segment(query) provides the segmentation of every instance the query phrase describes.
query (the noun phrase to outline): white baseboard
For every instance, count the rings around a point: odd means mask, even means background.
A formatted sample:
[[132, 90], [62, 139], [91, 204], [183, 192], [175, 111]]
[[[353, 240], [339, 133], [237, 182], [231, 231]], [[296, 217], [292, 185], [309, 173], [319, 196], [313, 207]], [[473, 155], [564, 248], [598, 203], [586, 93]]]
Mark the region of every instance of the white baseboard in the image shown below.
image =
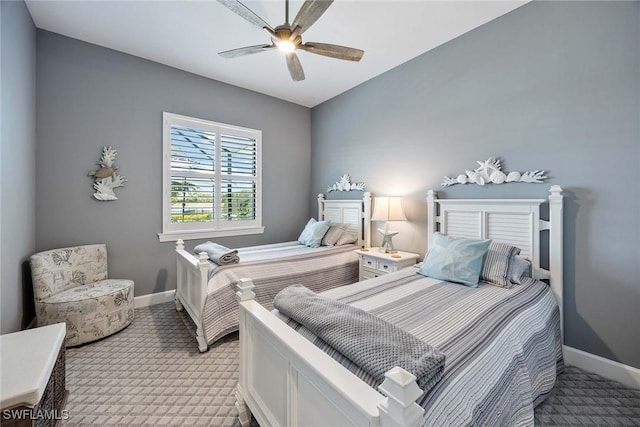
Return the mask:
[[174, 301], [175, 294], [176, 290], [170, 290], [168, 291], [162, 292], [140, 296], [134, 297], [134, 307], [136, 308], [145, 307], [158, 304]]
[[567, 346], [563, 346], [564, 360], [566, 365], [574, 366], [599, 375], [603, 377], [617, 381], [631, 388], [640, 389], [640, 369], [630, 366]]

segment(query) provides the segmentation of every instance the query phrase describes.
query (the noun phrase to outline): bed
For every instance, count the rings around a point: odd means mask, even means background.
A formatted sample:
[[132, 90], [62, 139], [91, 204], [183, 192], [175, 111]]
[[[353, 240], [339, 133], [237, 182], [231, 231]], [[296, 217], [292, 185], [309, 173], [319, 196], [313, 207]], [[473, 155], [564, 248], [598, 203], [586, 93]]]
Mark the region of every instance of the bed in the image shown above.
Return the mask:
[[[261, 426], [329, 425], [388, 426], [447, 425], [533, 425], [533, 408], [544, 399], [553, 387], [558, 370], [562, 369], [562, 189], [553, 185], [548, 199], [458, 200], [439, 199], [432, 190], [427, 197], [429, 235], [436, 230], [458, 237], [488, 238], [518, 246], [522, 254], [531, 258], [534, 277], [550, 281], [506, 289], [487, 285], [473, 289], [417, 275], [412, 268], [323, 293], [380, 316], [439, 347], [447, 356], [444, 378], [425, 394], [418, 387], [415, 376], [398, 367], [389, 370], [379, 388], [367, 375], [330, 348], [320, 349], [311, 334], [295, 324], [289, 325], [254, 300], [252, 280], [244, 279], [237, 285], [240, 307], [240, 377], [236, 393], [240, 422], [246, 426], [252, 413]], [[549, 221], [540, 219], [540, 207], [548, 202]], [[541, 253], [548, 254], [548, 270], [540, 266]], [[418, 307], [418, 311], [411, 311], [410, 305]], [[549, 233], [543, 240], [540, 233]]]
[[241, 261], [237, 264], [218, 266], [209, 261], [206, 252], [195, 255], [186, 250], [182, 239], [176, 242], [177, 268], [177, 284], [175, 302], [177, 311], [186, 310], [196, 326], [196, 338], [200, 352], [207, 351], [209, 344], [239, 328], [239, 308], [235, 298], [236, 284], [244, 277], [252, 277], [257, 301], [270, 309], [273, 297], [282, 288], [303, 281], [319, 292], [334, 287], [353, 283], [358, 280], [358, 258], [354, 250], [370, 244], [371, 193], [365, 192], [362, 199], [352, 200], [327, 200], [323, 194], [318, 195], [318, 220], [349, 224], [347, 231], [358, 236], [356, 244], [331, 247], [310, 248], [291, 242], [257, 246], [238, 249]]

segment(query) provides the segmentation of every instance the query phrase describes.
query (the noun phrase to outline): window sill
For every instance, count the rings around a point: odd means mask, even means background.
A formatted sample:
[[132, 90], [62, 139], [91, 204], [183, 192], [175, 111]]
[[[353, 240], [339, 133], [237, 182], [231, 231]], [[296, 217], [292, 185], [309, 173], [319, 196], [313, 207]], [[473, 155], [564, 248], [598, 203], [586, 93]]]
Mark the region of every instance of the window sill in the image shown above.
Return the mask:
[[187, 240], [191, 240], [208, 238], [225, 237], [256, 234], [264, 234], [264, 227], [239, 228], [234, 229], [216, 230], [192, 231], [183, 231], [162, 233], [158, 233], [159, 242], [168, 242], [177, 241], [178, 239]]

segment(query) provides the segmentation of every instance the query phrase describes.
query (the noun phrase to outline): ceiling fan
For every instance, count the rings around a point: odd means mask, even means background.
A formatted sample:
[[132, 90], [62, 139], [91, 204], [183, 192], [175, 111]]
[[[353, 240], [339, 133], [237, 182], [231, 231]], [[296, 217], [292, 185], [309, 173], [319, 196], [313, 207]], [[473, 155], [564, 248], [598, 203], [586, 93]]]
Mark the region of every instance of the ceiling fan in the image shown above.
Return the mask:
[[289, 0], [285, 0], [285, 23], [273, 28], [269, 24], [238, 0], [217, 0], [223, 5], [249, 22], [263, 29], [271, 35], [271, 44], [256, 45], [220, 52], [219, 55], [225, 58], [234, 58], [266, 51], [277, 48], [285, 54], [287, 66], [293, 81], [301, 81], [306, 78], [299, 59], [295, 50], [303, 50], [307, 52], [333, 58], [359, 62], [365, 52], [363, 50], [332, 44], [309, 42], [303, 43], [301, 35], [314, 24], [333, 2], [333, 0], [306, 0], [291, 24], [289, 22]]

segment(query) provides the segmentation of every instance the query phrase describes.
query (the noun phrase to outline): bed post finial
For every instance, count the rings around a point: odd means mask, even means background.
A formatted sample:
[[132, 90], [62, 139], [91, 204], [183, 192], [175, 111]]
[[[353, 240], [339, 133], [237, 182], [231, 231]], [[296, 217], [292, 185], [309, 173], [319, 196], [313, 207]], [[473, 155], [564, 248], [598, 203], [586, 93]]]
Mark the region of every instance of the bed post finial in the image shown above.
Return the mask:
[[184, 241], [181, 239], [177, 239], [176, 244], [176, 250], [184, 250]]
[[549, 191], [549, 221], [550, 225], [549, 232], [549, 262], [550, 286], [557, 300], [560, 311], [560, 317], [561, 339], [564, 345], [563, 296], [563, 201], [562, 188], [558, 185], [552, 185]]
[[385, 427], [389, 426], [393, 427], [400, 426], [419, 426], [425, 410], [414, 401], [424, 393], [416, 384], [416, 376], [397, 366], [385, 373], [385, 380], [378, 388], [386, 397], [385, 401], [378, 405], [381, 419], [381, 425]]
[[253, 291], [254, 285], [251, 279], [243, 278], [235, 285], [238, 290], [236, 293], [236, 299], [240, 302], [251, 300], [255, 299], [255, 294]]
[[427, 213], [428, 217], [427, 230], [427, 249], [431, 248], [432, 244], [433, 235], [437, 230], [437, 225], [438, 220], [436, 212], [436, 208], [437, 192], [431, 189], [427, 193]]

